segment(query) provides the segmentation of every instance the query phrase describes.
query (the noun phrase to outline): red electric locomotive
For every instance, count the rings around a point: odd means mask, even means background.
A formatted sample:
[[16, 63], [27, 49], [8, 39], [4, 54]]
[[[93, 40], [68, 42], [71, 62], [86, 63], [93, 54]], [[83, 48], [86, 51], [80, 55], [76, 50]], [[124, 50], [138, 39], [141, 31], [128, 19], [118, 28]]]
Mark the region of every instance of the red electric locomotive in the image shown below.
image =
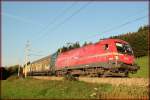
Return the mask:
[[118, 39], [105, 39], [93, 44], [91, 44], [83, 47], [60, 53], [56, 59], [55, 65], [55, 69], [56, 75], [63, 75], [67, 73], [71, 74], [72, 75], [90, 75], [99, 76], [114, 75], [121, 76], [119, 75], [127, 76], [128, 74], [128, 72], [136, 72], [139, 68], [135, 63], [135, 59], [133, 53], [133, 51], [130, 45], [126, 42], [122, 40]]

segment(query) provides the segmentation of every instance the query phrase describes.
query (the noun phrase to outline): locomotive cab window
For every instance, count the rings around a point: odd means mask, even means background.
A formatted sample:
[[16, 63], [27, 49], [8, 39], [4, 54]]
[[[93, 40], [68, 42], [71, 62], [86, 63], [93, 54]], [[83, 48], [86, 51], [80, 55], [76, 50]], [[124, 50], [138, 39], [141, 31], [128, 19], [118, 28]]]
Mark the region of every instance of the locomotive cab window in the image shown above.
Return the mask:
[[117, 41], [116, 45], [117, 51], [120, 53], [132, 55], [133, 53], [133, 51], [129, 44], [118, 43]]
[[108, 50], [109, 47], [108, 44], [104, 44], [103, 48], [104, 50]]

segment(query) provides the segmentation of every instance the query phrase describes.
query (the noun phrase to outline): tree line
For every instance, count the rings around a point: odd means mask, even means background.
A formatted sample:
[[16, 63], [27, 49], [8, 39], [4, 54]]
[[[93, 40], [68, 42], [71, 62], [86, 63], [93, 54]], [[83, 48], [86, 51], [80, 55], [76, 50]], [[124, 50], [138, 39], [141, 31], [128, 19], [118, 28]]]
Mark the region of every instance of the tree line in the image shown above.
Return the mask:
[[84, 44], [82, 45], [79, 44], [79, 42], [74, 42], [76, 43], [72, 43], [67, 46], [63, 46], [63, 47], [58, 49], [57, 52], [57, 53], [62, 52], [60, 53], [64, 52], [77, 48], [84, 47], [84, 46], [92, 44], [92, 42], [87, 43], [89, 42], [84, 42]]
[[[0, 67], [0, 73], [1, 71], [0, 78], [0, 79], [4, 80], [11, 76], [12, 75], [16, 75], [18, 72], [19, 65], [12, 65], [14, 66], [4, 67]], [[21, 66], [20, 69], [20, 75], [23, 71], [23, 68]]]

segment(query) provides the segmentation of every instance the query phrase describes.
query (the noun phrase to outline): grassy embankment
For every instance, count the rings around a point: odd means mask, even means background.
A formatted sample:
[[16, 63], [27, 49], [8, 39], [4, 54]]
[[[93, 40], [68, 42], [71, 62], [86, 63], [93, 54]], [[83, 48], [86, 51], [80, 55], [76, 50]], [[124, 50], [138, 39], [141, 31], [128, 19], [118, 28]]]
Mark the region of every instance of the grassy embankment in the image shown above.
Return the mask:
[[[1, 98], [27, 98], [62, 98], [60, 99], [72, 98], [76, 99], [77, 98], [113, 98], [117, 97], [126, 98], [124, 97], [130, 98], [134, 97], [135, 98], [139, 98], [148, 97], [148, 87], [131, 86], [127, 86], [123, 85], [116, 86], [109, 84], [96, 84], [88, 83], [77, 81], [62, 81], [38, 80], [29, 78], [23, 79], [19, 79], [12, 77], [9, 78], [9, 79], [2, 81], [1, 88]], [[137, 58], [137, 62], [141, 67], [137, 74], [132, 75], [129, 77], [148, 77], [148, 57]]]
[[17, 98], [40, 98], [62, 98], [60, 99], [67, 98], [90, 98], [112, 98], [117, 97], [126, 98], [124, 97], [130, 98], [132, 97], [137, 98], [148, 97], [148, 90], [146, 87], [130, 86], [118, 85], [120, 86], [114, 86], [110, 84], [96, 84], [88, 83], [77, 81], [57, 81], [43, 80], [39, 80], [28, 78], [26, 79], [11, 79], [3, 81], [2, 82], [2, 93], [1, 98], [12, 98], [10, 99]]

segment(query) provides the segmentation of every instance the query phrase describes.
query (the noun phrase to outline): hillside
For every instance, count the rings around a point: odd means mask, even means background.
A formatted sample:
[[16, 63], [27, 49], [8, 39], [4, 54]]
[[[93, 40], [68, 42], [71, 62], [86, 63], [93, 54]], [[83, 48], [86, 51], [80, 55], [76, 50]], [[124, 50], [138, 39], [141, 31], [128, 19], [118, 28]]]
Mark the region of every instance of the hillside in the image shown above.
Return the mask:
[[100, 84], [92, 83], [88, 83], [80, 81], [70, 81], [58, 80], [60, 81], [52, 80], [40, 80], [29, 78], [23, 79], [19, 79], [14, 78], [3, 81], [2, 82], [2, 93], [1, 98], [4, 99], [30, 99], [38, 99], [36, 98], [45, 99], [69, 99], [99, 99], [122, 98], [137, 98], [139, 99], [144, 98], [148, 98], [148, 88], [144, 86], [139, 86], [135, 85], [135, 84], [131, 86], [121, 85], [115, 86], [117, 85], [99, 83]]
[[[111, 78], [110, 79], [111, 82], [109, 83], [97, 82], [100, 84], [92, 83], [88, 83], [80, 81], [74, 81], [54, 80], [41, 80], [29, 78], [23, 79], [22, 78], [18, 79], [17, 77], [13, 76], [12, 76], [7, 79], [8, 80], [3, 80], [2, 83], [2, 87], [1, 89], [2, 93], [1, 98], [5, 99], [8, 98], [14, 99], [21, 98], [27, 99], [30, 98], [40, 98], [44, 99], [49, 98], [53, 98], [57, 99], [59, 98], [66, 99], [70, 98], [77, 99], [83, 99], [92, 98], [94, 99], [107, 98], [107, 99], [116, 97], [121, 98], [148, 98], [148, 88], [146, 84], [142, 86], [140, 86], [136, 85], [136, 81], [135, 83], [134, 86], [125, 84], [123, 85], [112, 85], [115, 84], [113, 80], [118, 80], [120, 79]], [[135, 74], [130, 74], [130, 77], [136, 77], [135, 80], [130, 79], [133, 81], [137, 80], [141, 79], [144, 80], [144, 77], [146, 81], [148, 77], [148, 57], [147, 56], [143, 57], [137, 58], [136, 63], [140, 66], [140, 70]], [[121, 79], [123, 81], [127, 81], [126, 77]], [[120, 83], [121, 82], [117, 82], [116, 84]], [[109, 80], [109, 78], [104, 79], [107, 80], [105, 79]], [[139, 79], [136, 79], [136, 78], [140, 78]], [[113, 82], [113, 84], [111, 83], [112, 82]]]

